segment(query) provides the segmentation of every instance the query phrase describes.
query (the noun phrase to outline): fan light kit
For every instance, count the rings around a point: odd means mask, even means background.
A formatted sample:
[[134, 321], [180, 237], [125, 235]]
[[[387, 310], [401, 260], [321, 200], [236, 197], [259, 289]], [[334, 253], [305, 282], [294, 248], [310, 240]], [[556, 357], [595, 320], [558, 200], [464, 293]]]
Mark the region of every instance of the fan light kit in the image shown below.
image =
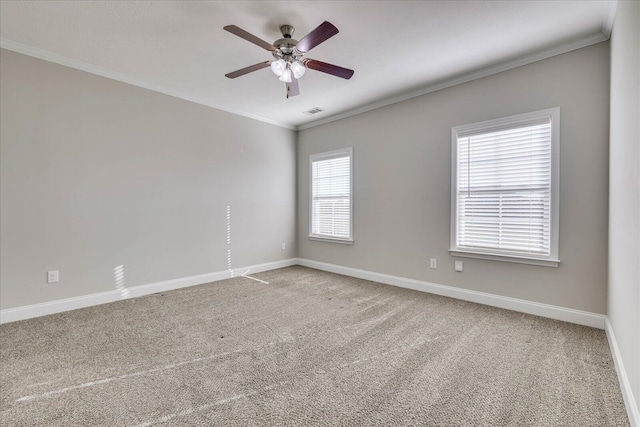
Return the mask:
[[271, 68], [274, 74], [280, 77], [280, 81], [288, 83], [292, 82], [292, 74], [295, 79], [299, 79], [306, 73], [306, 68], [300, 61], [296, 61], [288, 63], [283, 59], [279, 59], [271, 62]]
[[329, 22], [325, 21], [299, 41], [292, 38], [295, 28], [290, 25], [284, 25], [280, 27], [283, 38], [277, 40], [271, 44], [234, 25], [224, 26], [225, 30], [272, 52], [274, 60], [262, 62], [224, 75], [232, 79], [260, 69], [270, 67], [272, 71], [286, 86], [286, 97], [299, 95], [298, 79], [302, 78], [308, 68], [349, 80], [353, 76], [354, 71], [346, 68], [302, 57], [311, 49], [327, 40], [339, 32], [337, 28]]

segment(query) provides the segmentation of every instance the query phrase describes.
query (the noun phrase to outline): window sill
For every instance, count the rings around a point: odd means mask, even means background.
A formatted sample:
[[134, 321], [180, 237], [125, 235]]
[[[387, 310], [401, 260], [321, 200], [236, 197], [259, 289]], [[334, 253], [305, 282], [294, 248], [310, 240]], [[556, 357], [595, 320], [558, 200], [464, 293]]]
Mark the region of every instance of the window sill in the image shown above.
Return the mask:
[[336, 243], [345, 244], [353, 244], [353, 240], [351, 239], [339, 238], [326, 236], [310, 235], [308, 237], [310, 240]]
[[560, 262], [558, 259], [543, 259], [512, 255], [499, 255], [495, 254], [478, 252], [449, 249], [449, 253], [453, 256], [482, 259], [506, 262], [518, 263], [550, 267], [558, 267]]

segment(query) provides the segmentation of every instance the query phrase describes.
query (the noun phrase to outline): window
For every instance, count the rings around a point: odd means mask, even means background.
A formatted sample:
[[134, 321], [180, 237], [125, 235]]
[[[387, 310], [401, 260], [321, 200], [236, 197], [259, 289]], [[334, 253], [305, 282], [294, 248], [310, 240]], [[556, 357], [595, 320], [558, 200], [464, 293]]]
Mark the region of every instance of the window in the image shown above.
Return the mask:
[[558, 267], [558, 188], [559, 148], [559, 107], [535, 112], [452, 128], [452, 200], [451, 255], [490, 259]]
[[310, 205], [310, 238], [316, 240], [326, 240], [344, 243], [352, 243], [352, 147], [325, 153], [310, 155], [310, 192], [311, 196]]

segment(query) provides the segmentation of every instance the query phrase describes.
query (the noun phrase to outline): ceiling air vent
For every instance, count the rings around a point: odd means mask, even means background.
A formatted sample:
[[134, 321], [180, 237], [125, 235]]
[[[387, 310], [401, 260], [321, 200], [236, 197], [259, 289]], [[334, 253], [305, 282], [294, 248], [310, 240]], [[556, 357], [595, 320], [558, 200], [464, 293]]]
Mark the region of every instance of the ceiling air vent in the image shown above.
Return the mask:
[[311, 109], [304, 112], [306, 114], [313, 115], [321, 112], [324, 111], [323, 109], [318, 107], [315, 107]]

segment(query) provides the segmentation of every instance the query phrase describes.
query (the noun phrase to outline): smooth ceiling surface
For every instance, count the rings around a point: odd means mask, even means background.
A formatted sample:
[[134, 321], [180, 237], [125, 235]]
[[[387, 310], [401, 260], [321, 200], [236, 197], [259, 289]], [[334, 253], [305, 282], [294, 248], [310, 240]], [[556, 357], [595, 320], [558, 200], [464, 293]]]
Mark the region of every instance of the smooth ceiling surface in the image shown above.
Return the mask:
[[[0, 6], [0, 29], [3, 47], [51, 54], [108, 71], [162, 91], [230, 111], [289, 126], [298, 126], [391, 98], [402, 96], [456, 76], [565, 44], [607, 33], [607, 22], [611, 16], [611, 1], [225, 1], [203, 2], [179, 1], [1, 1]], [[269, 52], [223, 30], [224, 25], [234, 24], [271, 43], [280, 37], [279, 25], [290, 24], [297, 28], [293, 38], [299, 39], [325, 20], [334, 24], [341, 32], [309, 52], [306, 57], [354, 69], [356, 75], [349, 81], [311, 70], [300, 81], [301, 96], [285, 99], [285, 87], [268, 68], [232, 80], [224, 77], [225, 73], [273, 58]], [[324, 108], [325, 112], [312, 116], [302, 113], [314, 107]]]

